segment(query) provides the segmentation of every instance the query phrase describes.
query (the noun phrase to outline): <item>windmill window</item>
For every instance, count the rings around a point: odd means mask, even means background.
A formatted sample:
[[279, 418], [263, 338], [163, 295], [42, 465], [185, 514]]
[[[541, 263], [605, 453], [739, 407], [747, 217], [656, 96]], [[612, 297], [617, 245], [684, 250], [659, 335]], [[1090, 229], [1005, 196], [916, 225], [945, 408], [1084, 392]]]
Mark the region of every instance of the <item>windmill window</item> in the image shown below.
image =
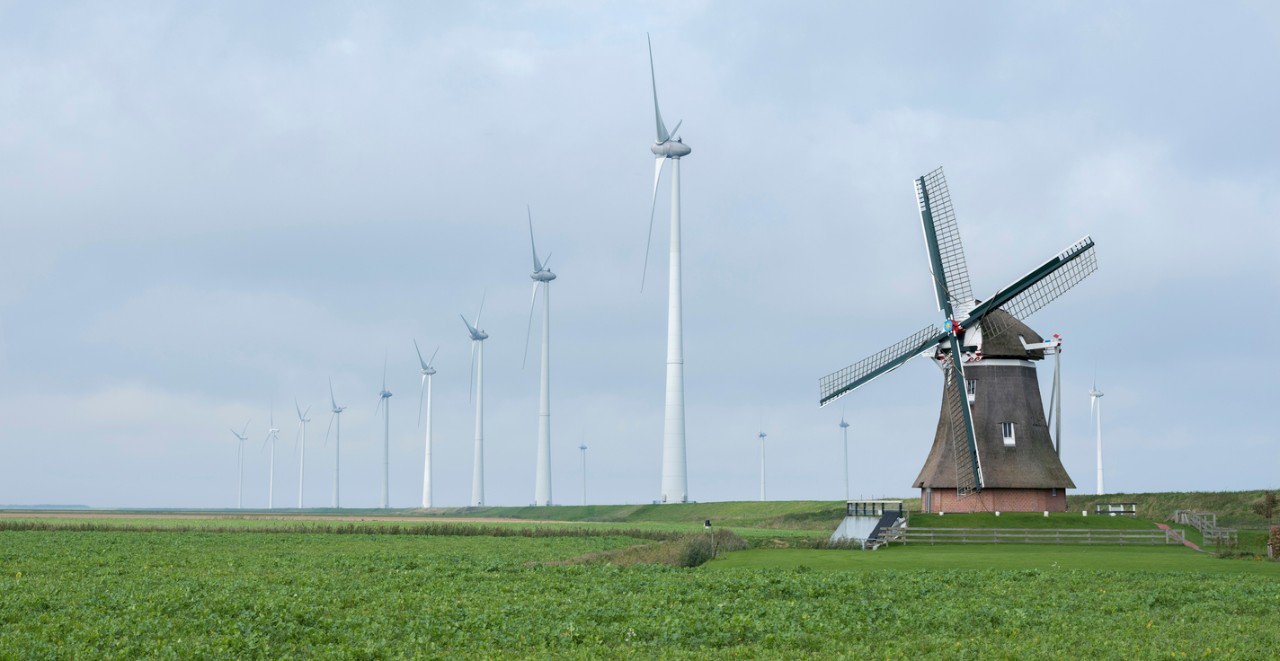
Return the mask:
[[966, 390], [968, 397], [971, 401], [976, 397], [976, 380], [968, 379], [966, 381]]
[[1001, 425], [1003, 441], [1006, 447], [1015, 447], [1015, 424], [1012, 422], [1002, 422]]

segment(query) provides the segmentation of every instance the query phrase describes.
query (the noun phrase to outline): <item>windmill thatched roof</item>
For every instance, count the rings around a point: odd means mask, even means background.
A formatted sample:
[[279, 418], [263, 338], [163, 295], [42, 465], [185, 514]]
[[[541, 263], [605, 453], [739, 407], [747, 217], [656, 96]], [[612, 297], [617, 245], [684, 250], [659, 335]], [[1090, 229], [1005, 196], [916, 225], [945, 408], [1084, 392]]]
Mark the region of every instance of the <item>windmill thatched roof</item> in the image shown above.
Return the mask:
[[1040, 360], [1044, 358], [1044, 350], [1025, 351], [1019, 339], [1020, 335], [1027, 344], [1040, 343], [1044, 341], [1040, 335], [1016, 318], [1002, 310], [996, 309], [985, 315], [980, 322], [983, 338], [981, 351], [984, 357], [993, 358], [1013, 358], [1031, 360]]
[[[983, 365], [981, 361], [965, 366], [966, 378], [975, 381], [975, 394], [972, 411], [985, 488], [1074, 488], [1074, 483], [1065, 470], [1055, 450], [1047, 425], [1034, 365]], [[913, 484], [917, 488], [957, 488], [956, 469], [950, 441], [949, 417], [946, 413], [950, 399], [958, 396], [953, 388], [946, 388], [944, 380], [944, 401], [932, 448], [924, 466]], [[1001, 422], [1012, 422], [1015, 426], [1015, 446], [1005, 447]]]

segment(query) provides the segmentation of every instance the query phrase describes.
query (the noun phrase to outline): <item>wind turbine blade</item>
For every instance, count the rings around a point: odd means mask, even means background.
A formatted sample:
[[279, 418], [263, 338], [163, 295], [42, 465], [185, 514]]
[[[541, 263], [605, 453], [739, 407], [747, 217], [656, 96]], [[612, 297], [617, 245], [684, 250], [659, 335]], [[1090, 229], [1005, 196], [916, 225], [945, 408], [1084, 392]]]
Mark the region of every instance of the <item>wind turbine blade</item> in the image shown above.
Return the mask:
[[532, 319], [536, 304], [536, 299], [539, 283], [535, 282], [532, 291], [530, 311], [528, 320], [526, 336], [526, 342], [524, 350], [524, 356], [522, 359], [522, 369], [526, 366], [528, 349], [531, 330]]
[[472, 325], [470, 321], [466, 320], [465, 316], [460, 314], [460, 316], [464, 322], [469, 332], [473, 337], [473, 341], [476, 333], [476, 328]]
[[656, 208], [656, 198], [660, 177], [666, 158], [658, 157], [655, 163], [655, 172], [652, 199], [651, 202], [651, 212], [649, 225], [646, 242], [646, 246], [642, 276], [641, 292], [643, 292], [645, 283], [647, 276], [647, 262], [651, 247], [652, 232], [655, 212]]
[[533, 256], [534, 272], [539, 272], [543, 270], [543, 266], [540, 262], [537, 255], [533, 232], [530, 207], [527, 205], [532, 255]]
[[672, 137], [677, 137], [679, 129], [682, 123], [682, 120], [679, 120], [674, 129], [670, 133]]
[[649, 50], [649, 56], [651, 67], [651, 80], [653, 88], [653, 92], [655, 111], [657, 138], [657, 143], [662, 143], [666, 142], [670, 139], [670, 135], [666, 129], [660, 113], [656, 88], [656, 77], [654, 70], [651, 41], [649, 34], [646, 32], [646, 38]]
[[240, 438], [240, 434], [235, 431], [233, 427], [229, 430], [239, 439]]
[[333, 425], [334, 419], [338, 414], [331, 414], [328, 425], [326, 429], [326, 432], [323, 445], [327, 448], [327, 441]]
[[430, 368], [433, 364], [434, 363], [434, 359], [438, 353], [439, 347], [437, 347], [437, 348], [433, 353], [430, 360], [429, 360], [427, 364], [428, 368]]
[[413, 343], [420, 362], [421, 368], [424, 370], [428, 368], [428, 363], [423, 360], [421, 352], [414, 338]]
[[542, 263], [542, 268], [544, 269], [549, 268], [549, 264], [551, 257], [553, 254], [552, 252], [548, 252], [548, 256]]
[[386, 352], [384, 352], [384, 370], [382, 382], [382, 392], [386, 392], [386, 383], [387, 367], [387, 363], [388, 357]]
[[245, 436], [247, 432], [248, 427], [251, 421], [247, 421], [245, 426], [241, 433], [239, 435], [241, 436]]
[[334, 396], [334, 392], [331, 377], [329, 380], [329, 386], [331, 393], [331, 404], [334, 409], [338, 408], [336, 404], [336, 397]]
[[303, 412], [300, 407], [295, 397], [295, 409], [297, 413], [298, 417], [301, 422], [304, 416]]
[[475, 324], [475, 328], [479, 329], [479, 321], [481, 317], [486, 297], [487, 297], [487, 289], [482, 292], [482, 299], [480, 305], [479, 310], [477, 314]]

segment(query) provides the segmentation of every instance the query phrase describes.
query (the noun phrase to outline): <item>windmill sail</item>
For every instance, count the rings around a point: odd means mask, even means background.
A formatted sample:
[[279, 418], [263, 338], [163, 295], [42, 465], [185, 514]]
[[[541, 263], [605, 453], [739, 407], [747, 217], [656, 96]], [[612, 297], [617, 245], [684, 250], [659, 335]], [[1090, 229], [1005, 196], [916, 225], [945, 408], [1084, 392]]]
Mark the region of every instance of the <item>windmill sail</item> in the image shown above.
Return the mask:
[[960, 356], [958, 340], [952, 335], [951, 340], [951, 362], [946, 369], [947, 387], [944, 394], [945, 406], [949, 416], [949, 440], [956, 467], [956, 481], [957, 495], [961, 497], [981, 490], [983, 485], [981, 471], [981, 467], [972, 415], [967, 395], [963, 367]]
[[1070, 246], [1019, 280], [998, 292], [990, 299], [974, 309], [969, 319], [961, 325], [967, 328], [985, 318], [987, 322], [983, 329], [985, 340], [997, 336], [1007, 328], [1007, 323], [1001, 323], [1001, 317], [987, 315], [992, 309], [1002, 309], [1014, 318], [1023, 321], [1083, 280], [1097, 270], [1097, 260], [1092, 239], [1088, 235]]
[[[965, 318], [973, 306], [973, 298], [968, 271], [957, 222], [942, 168], [939, 168], [916, 180], [916, 192], [923, 227], [931, 255], [931, 265], [940, 272], [934, 272], [938, 310], [947, 310], [943, 297], [948, 299], [954, 315], [959, 318]], [[936, 262], [933, 253], [936, 245]]]
[[930, 325], [887, 348], [854, 364], [830, 374], [820, 380], [820, 406], [824, 406], [879, 376], [895, 369], [914, 357], [942, 341], [946, 334], [940, 331], [934, 326]]

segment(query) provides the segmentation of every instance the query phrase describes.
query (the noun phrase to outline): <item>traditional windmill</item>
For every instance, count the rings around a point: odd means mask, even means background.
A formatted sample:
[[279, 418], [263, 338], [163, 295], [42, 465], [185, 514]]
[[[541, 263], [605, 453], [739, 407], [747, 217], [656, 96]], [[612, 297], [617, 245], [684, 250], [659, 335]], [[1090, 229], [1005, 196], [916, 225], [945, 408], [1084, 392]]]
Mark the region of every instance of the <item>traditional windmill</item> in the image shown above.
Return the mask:
[[942, 408], [933, 446], [913, 486], [921, 489], [923, 511], [1066, 511], [1065, 489], [1075, 486], [1063, 467], [1049, 433], [1033, 362], [1058, 349], [1057, 340], [1048, 342], [1021, 322], [1096, 270], [1094, 242], [1087, 236], [983, 302], [973, 298], [959, 231], [941, 168], [917, 179], [915, 185], [939, 310], [945, 314], [943, 329], [931, 325], [880, 352], [820, 380], [820, 405], [825, 405], [922, 354], [929, 354], [944, 373]]

